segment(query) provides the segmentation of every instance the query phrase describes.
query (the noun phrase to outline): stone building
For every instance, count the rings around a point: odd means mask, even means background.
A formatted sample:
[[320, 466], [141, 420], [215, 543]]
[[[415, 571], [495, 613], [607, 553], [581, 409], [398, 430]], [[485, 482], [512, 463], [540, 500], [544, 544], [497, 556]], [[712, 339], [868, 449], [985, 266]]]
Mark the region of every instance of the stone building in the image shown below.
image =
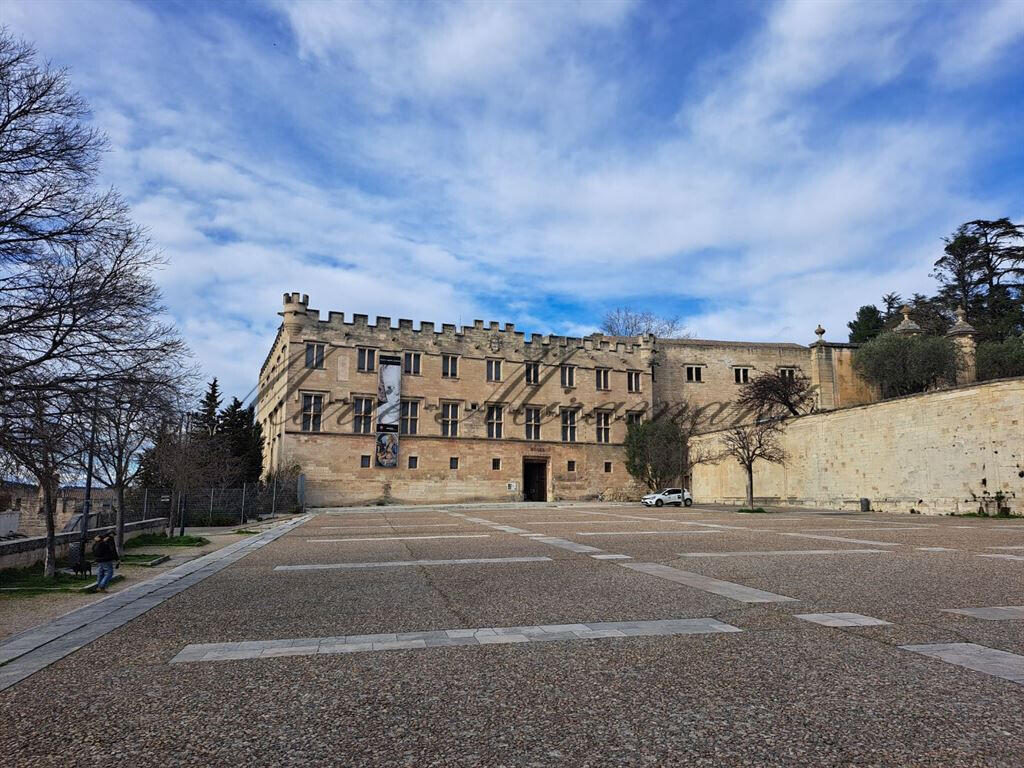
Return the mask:
[[875, 393], [852, 373], [852, 345], [819, 341], [811, 345], [673, 339], [608, 337], [600, 334], [575, 338], [517, 332], [512, 324], [478, 322], [462, 327], [399, 320], [395, 328], [390, 318], [328, 313], [310, 309], [307, 295], [284, 294], [283, 321], [260, 374], [257, 416], [265, 436], [264, 471], [299, 465], [306, 477], [309, 502], [320, 505], [361, 503], [382, 500], [440, 502], [479, 500], [544, 500], [634, 496], [638, 491], [624, 467], [623, 443], [629, 422], [685, 402], [699, 408], [711, 426], [724, 420], [741, 385], [765, 370], [807, 376], [818, 387], [820, 409], [872, 401]]

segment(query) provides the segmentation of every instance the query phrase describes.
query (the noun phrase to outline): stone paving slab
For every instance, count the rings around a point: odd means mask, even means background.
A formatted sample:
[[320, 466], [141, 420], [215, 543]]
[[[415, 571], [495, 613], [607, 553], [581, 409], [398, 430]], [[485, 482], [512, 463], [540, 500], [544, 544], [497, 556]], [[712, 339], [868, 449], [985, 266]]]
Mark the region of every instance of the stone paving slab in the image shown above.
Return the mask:
[[769, 550], [725, 552], [701, 552], [679, 553], [682, 557], [698, 558], [709, 557], [733, 557], [756, 556], [776, 556], [858, 554], [891, 553], [891, 550], [865, 549], [843, 549], [841, 550]]
[[1001, 678], [1024, 686], [1024, 656], [1007, 652], [973, 643], [949, 643], [947, 644], [925, 644], [899, 646], [903, 649], [936, 658], [948, 663]]
[[777, 532], [778, 535], [802, 538], [844, 542], [860, 544], [871, 546], [885, 546], [889, 547], [900, 546], [898, 543], [858, 539], [836, 536], [788, 532]]
[[308, 520], [308, 516], [295, 519], [262, 533], [197, 558], [151, 579], [113, 594], [102, 600], [71, 612], [52, 621], [13, 636], [0, 645], [0, 691], [11, 686], [134, 619], [182, 591], [291, 531]]
[[439, 534], [434, 535], [393, 536], [387, 537], [376, 536], [360, 537], [334, 538], [311, 538], [306, 541], [310, 543], [333, 543], [350, 542], [371, 543], [381, 541], [401, 541], [424, 540], [453, 539], [480, 538], [489, 538], [490, 534]]
[[976, 556], [987, 558], [999, 559], [1017, 561], [1024, 561], [1024, 556], [1020, 555], [1004, 554], [979, 554]]
[[551, 562], [551, 558], [543, 556], [526, 556], [522, 557], [449, 559], [427, 560], [393, 561], [318, 564], [298, 565], [280, 565], [275, 567], [273, 571], [302, 571], [325, 570], [362, 569], [398, 567], [427, 566], [460, 565], [521, 563], [536, 562]]
[[822, 613], [796, 614], [795, 618], [825, 626], [834, 627], [875, 626], [892, 626], [891, 622], [860, 614], [840, 612], [836, 613]]
[[694, 573], [655, 563], [619, 563], [621, 567], [630, 569], [720, 595], [724, 597], [746, 603], [763, 603], [796, 601], [797, 599]]
[[992, 607], [986, 607], [955, 609], [943, 609], [943, 612], [962, 615], [991, 621], [1008, 620], [1024, 620], [1024, 606], [996, 606]]
[[741, 632], [739, 628], [711, 618], [680, 619], [625, 622], [601, 622], [590, 624], [539, 625], [426, 631], [395, 634], [359, 635], [316, 639], [251, 641], [231, 643], [193, 644], [185, 647], [171, 660], [172, 664], [324, 654], [424, 649], [438, 647], [511, 644], [652, 636], [684, 635]]

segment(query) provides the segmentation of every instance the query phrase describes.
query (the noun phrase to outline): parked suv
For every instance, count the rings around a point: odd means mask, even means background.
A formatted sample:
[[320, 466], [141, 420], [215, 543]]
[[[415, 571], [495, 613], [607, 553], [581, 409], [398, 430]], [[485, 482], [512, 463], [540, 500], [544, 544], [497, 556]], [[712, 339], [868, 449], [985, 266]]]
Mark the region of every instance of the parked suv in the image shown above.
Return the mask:
[[653, 506], [660, 507], [668, 504], [672, 504], [678, 506], [684, 505], [687, 507], [692, 506], [693, 500], [690, 490], [678, 488], [668, 488], [657, 492], [646, 495], [642, 498], [642, 503], [646, 506]]

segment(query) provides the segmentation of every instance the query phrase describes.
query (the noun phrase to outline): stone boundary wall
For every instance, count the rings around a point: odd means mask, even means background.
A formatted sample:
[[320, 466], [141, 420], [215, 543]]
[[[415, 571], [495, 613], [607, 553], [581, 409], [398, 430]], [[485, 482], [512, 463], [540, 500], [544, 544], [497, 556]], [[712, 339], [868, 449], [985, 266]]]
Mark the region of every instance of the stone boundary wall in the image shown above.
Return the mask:
[[[0, 570], [12, 568], [26, 568], [45, 560], [46, 537], [35, 536], [0, 542]], [[167, 525], [166, 517], [125, 523], [125, 540], [130, 539], [137, 535], [161, 529]], [[56, 555], [59, 560], [68, 556], [71, 544], [78, 541], [81, 535], [80, 531], [55, 534]], [[114, 529], [108, 526], [88, 530], [88, 538], [90, 542], [98, 533]]]
[[[754, 475], [755, 504], [810, 506], [835, 509], [858, 509], [862, 498], [869, 498], [875, 511], [939, 514], [982, 512], [995, 515], [997, 505], [1007, 508], [1014, 514], [1024, 514], [1024, 377], [964, 386], [801, 417], [788, 422], [781, 440], [790, 457], [785, 466], [757, 462]], [[745, 475], [737, 461], [727, 457], [716, 464], [699, 465], [693, 470], [692, 491], [698, 503], [745, 504]], [[720, 444], [720, 431], [696, 438], [714, 451]]]

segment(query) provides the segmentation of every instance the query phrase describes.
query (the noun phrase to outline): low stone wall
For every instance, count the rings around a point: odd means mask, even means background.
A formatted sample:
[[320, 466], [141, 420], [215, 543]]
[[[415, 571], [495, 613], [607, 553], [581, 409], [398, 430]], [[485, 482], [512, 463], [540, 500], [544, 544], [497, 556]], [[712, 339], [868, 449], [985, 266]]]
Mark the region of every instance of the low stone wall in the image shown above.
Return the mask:
[[[791, 457], [784, 466], [757, 462], [753, 479], [756, 504], [783, 504], [840, 509], [859, 508], [861, 498], [868, 498], [874, 510], [936, 514], [979, 512], [995, 514], [997, 506], [1024, 515], [1024, 379], [1016, 378], [965, 386], [806, 416], [788, 421], [781, 442]], [[715, 464], [700, 465], [693, 470], [692, 490], [698, 503], [745, 504], [745, 472], [733, 458], [726, 458]], [[720, 444], [720, 432], [702, 435], [698, 440], [714, 451]]]
[[[0, 570], [11, 568], [22, 568], [29, 567], [45, 560], [46, 538], [36, 536], [0, 542]], [[162, 529], [167, 523], [163, 517], [135, 522], [125, 524], [125, 536], [126, 540], [138, 535]], [[56, 555], [58, 559], [67, 557], [72, 543], [80, 540], [81, 532], [56, 533], [55, 540]], [[113, 529], [110, 527], [103, 527], [89, 530], [88, 538], [90, 542], [100, 532]]]

